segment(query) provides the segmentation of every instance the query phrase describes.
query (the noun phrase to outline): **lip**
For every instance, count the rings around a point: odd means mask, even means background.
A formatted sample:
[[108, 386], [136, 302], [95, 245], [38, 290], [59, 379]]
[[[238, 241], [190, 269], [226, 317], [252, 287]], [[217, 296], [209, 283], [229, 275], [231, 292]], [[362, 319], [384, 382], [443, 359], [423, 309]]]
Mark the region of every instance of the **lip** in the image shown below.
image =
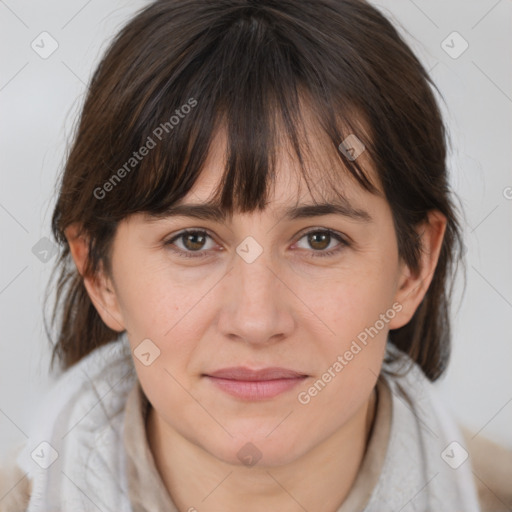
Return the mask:
[[226, 368], [204, 375], [212, 383], [223, 391], [240, 399], [251, 401], [269, 399], [290, 390], [302, 382], [308, 375], [284, 368], [276, 367], [270, 367], [258, 370], [253, 370], [246, 367], [233, 367]]
[[221, 369], [211, 373], [206, 376], [226, 379], [244, 381], [264, 381], [280, 379], [290, 379], [307, 376], [307, 375], [289, 369], [278, 367], [269, 367], [258, 370], [254, 370], [247, 367], [240, 366], [238, 367], [232, 367]]

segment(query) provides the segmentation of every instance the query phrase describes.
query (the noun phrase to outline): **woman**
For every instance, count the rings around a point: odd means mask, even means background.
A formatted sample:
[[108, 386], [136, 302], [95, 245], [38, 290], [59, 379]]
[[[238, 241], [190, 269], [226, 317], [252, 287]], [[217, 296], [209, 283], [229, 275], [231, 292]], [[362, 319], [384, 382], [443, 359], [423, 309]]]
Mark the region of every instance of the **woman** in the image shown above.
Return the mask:
[[445, 130], [428, 74], [389, 22], [372, 5], [356, 0], [331, 1], [162, 0], [149, 5], [118, 34], [94, 74], [62, 179], [52, 225], [56, 240], [62, 244], [54, 319], [58, 333], [53, 355], [64, 372], [36, 415], [32, 435], [16, 459], [24, 482], [9, 499], [31, 512], [49, 510], [312, 511], [481, 510], [466, 441], [436, 395], [431, 384], [447, 369], [450, 341], [450, 282], [460, 258], [461, 238], [447, 176]]

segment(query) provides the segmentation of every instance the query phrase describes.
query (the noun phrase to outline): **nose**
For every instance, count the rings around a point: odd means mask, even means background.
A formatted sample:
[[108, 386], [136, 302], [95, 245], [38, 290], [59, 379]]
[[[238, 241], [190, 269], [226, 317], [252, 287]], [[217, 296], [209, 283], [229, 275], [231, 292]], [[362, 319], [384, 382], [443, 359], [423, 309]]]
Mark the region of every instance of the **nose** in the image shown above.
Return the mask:
[[293, 313], [293, 295], [277, 265], [273, 265], [264, 251], [255, 261], [249, 263], [239, 256], [235, 256], [232, 269], [223, 281], [222, 300], [221, 311], [219, 317], [219, 328], [224, 336], [233, 339], [256, 345], [261, 345], [275, 342], [286, 338], [292, 333], [295, 325]]

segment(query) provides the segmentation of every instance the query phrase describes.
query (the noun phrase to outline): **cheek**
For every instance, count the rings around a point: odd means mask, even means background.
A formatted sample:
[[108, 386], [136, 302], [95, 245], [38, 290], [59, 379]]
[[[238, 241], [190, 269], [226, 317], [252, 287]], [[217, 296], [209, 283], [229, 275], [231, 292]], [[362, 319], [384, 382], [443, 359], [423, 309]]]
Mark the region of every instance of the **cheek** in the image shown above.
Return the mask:
[[[358, 264], [339, 270], [335, 279], [325, 280], [323, 287], [316, 287], [308, 291], [308, 303], [322, 321], [322, 331], [326, 334], [315, 338], [316, 349], [322, 353], [323, 368], [318, 368], [320, 381], [316, 387], [322, 390], [318, 395], [317, 405], [335, 413], [328, 405], [329, 400], [334, 400], [342, 410], [353, 410], [361, 405], [361, 400], [366, 398], [380, 370], [386, 346], [389, 324], [397, 313], [393, 306], [395, 289], [393, 267], [393, 254], [378, 253], [368, 253], [359, 259]], [[312, 389], [311, 394], [317, 393], [316, 389]]]
[[179, 314], [180, 306], [176, 289], [169, 286], [155, 275], [143, 271], [136, 274], [124, 274], [130, 278], [125, 278], [117, 289], [120, 308], [128, 331], [139, 336], [160, 338], [174, 323], [174, 318]]
[[179, 343], [185, 332], [192, 331], [200, 325], [198, 317], [206, 319], [208, 300], [204, 300], [212, 286], [213, 275], [203, 275], [193, 269], [176, 269], [161, 256], [152, 260], [146, 256], [145, 258], [134, 258], [119, 263], [117, 268], [116, 291], [120, 307], [128, 331], [139, 337], [150, 337], [162, 341], [172, 339]]
[[[209, 275], [201, 275], [199, 271], [194, 273], [189, 269], [172, 270], [170, 265], [161, 260], [155, 263], [138, 264], [134, 259], [118, 265], [117, 283], [116, 290], [134, 357], [134, 362], [139, 379], [149, 398], [156, 404], [166, 404], [170, 397], [178, 401], [181, 396], [184, 401], [178, 405], [183, 408], [191, 406], [178, 382], [189, 388], [189, 373], [191, 363], [200, 351], [199, 341], [204, 337], [204, 332], [214, 320], [216, 299], [214, 285], [218, 278], [211, 271]], [[137, 360], [137, 348], [142, 347], [148, 338], [151, 342], [148, 346], [157, 356], [149, 366], [145, 366], [141, 360]]]
[[391, 281], [377, 271], [365, 274], [348, 275], [343, 279], [331, 283], [328, 294], [329, 300], [321, 299], [320, 295], [309, 295], [312, 304], [323, 303], [322, 312], [317, 314], [330, 329], [326, 335], [315, 338], [315, 350], [321, 353], [322, 365], [318, 367], [314, 380], [309, 382], [307, 387], [301, 388], [302, 393], [298, 399], [299, 406], [309, 412], [312, 423], [311, 428], [332, 428], [347, 420], [362, 406], [369, 396], [379, 374], [385, 352], [389, 322], [395, 314], [392, 304]]
[[312, 305], [312, 309], [325, 324], [329, 331], [342, 345], [355, 337], [366, 328], [374, 325], [392, 306], [395, 293], [395, 279], [392, 269], [379, 258], [368, 258], [356, 268], [353, 267], [339, 270], [334, 279], [325, 280], [322, 286], [307, 289], [301, 293], [308, 298], [307, 302]]

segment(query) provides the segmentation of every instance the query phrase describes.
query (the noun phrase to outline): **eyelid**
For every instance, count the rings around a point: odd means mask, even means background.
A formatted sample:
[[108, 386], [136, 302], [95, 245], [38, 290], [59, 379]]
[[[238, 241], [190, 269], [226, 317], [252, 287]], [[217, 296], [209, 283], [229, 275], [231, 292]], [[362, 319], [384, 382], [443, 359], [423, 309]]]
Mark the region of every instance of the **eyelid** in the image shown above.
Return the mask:
[[326, 232], [337, 237], [338, 237], [348, 244], [352, 242], [349, 237], [342, 233], [330, 228], [318, 226], [310, 228], [307, 228], [303, 231], [299, 232], [297, 235], [298, 239], [299, 239], [306, 235], [310, 233], [322, 232]]
[[309, 250], [313, 258], [318, 257], [327, 257], [334, 256], [341, 252], [344, 249], [352, 246], [351, 240], [343, 234], [336, 231], [332, 229], [323, 227], [312, 227], [314, 228], [309, 228], [305, 231], [301, 232], [297, 237], [297, 242], [293, 243], [295, 244], [310, 233], [328, 233], [331, 237], [336, 239], [339, 243], [335, 248], [328, 250], [319, 250], [317, 251], [313, 250]]
[[164, 240], [165, 243], [168, 243], [186, 234], [191, 233], [202, 233], [206, 234], [212, 238], [214, 239], [215, 237], [212, 232], [211, 232], [206, 228], [197, 228], [191, 227], [193, 228], [185, 228], [171, 235], [167, 238], [167, 236]]
[[[338, 246], [333, 249], [321, 251], [322, 250], [314, 251], [316, 250], [305, 251], [312, 253], [313, 257], [326, 257], [335, 255], [346, 247], [352, 246], [352, 242], [347, 236], [329, 228], [319, 226], [307, 228], [297, 234], [295, 244], [310, 233], [327, 233], [339, 242]], [[164, 246], [172, 246], [174, 241], [190, 233], [207, 235], [216, 243], [215, 237], [207, 228], [186, 228], [172, 235], [163, 242]], [[178, 248], [171, 250], [181, 256], [191, 258], [197, 258], [206, 257], [212, 249], [206, 250], [188, 251]], [[220, 250], [224, 250], [222, 247]]]

